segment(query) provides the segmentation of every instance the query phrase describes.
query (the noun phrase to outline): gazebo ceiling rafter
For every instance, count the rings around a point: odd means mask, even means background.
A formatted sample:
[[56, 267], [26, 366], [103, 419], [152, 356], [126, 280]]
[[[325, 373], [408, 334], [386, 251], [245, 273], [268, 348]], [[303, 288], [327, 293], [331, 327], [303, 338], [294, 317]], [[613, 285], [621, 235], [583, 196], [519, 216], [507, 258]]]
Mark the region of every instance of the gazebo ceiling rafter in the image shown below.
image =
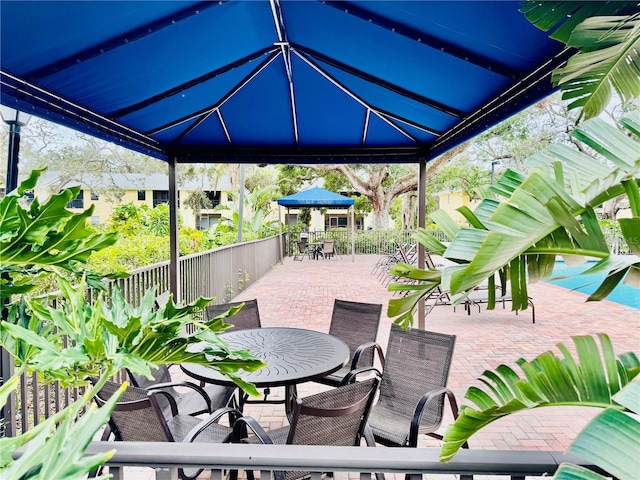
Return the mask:
[[300, 45], [294, 44], [293, 46], [296, 51], [304, 53], [322, 62], [335, 67], [349, 74], [367, 81], [407, 98], [415, 101], [429, 107], [433, 108], [453, 117], [462, 118], [466, 117], [466, 113], [453, 108], [450, 106], [437, 102], [432, 99], [422, 96], [396, 85], [357, 69], [325, 55], [319, 52]]
[[223, 3], [221, 2], [202, 2], [195, 8], [189, 7], [172, 15], [167, 16], [140, 28], [132, 30], [117, 36], [107, 41], [48, 65], [45, 65], [31, 72], [26, 73], [24, 77], [33, 82], [36, 81], [80, 63], [90, 60], [113, 50], [154, 34], [163, 29], [172, 27], [185, 19], [199, 14], [206, 9], [217, 7]]
[[346, 5], [340, 1], [329, 1], [323, 2], [327, 5], [383, 28], [398, 35], [401, 35], [418, 43], [424, 44], [436, 49], [446, 54], [467, 62], [471, 63], [481, 68], [498, 74], [504, 77], [514, 79], [519, 78], [522, 73], [510, 68], [503, 64], [489, 60], [480, 56], [469, 50], [461, 48], [449, 42], [447, 42], [422, 32], [417, 31], [409, 27], [394, 23], [356, 5], [352, 4]]

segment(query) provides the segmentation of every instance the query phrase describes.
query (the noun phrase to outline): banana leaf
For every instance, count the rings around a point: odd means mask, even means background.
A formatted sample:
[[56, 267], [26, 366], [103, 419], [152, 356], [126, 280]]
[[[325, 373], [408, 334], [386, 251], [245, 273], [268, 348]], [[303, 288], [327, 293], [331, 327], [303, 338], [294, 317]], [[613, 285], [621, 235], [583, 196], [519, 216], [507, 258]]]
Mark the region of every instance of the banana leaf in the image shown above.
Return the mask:
[[627, 353], [616, 357], [608, 335], [600, 334], [601, 353], [594, 338], [590, 336], [579, 336], [573, 337], [577, 359], [573, 357], [565, 345], [559, 344], [560, 356], [548, 351], [531, 361], [519, 360], [520, 374], [507, 365], [500, 365], [495, 372], [485, 371], [481, 380], [486, 388], [470, 387], [464, 397], [477, 407], [461, 405], [459, 418], [446, 429], [440, 457], [442, 461], [449, 461], [464, 443], [485, 426], [507, 415], [526, 409], [560, 405], [587, 406], [625, 410], [624, 406], [615, 402], [612, 397], [640, 373], [640, 362], [635, 354]]
[[[568, 256], [568, 260], [590, 257], [605, 259], [611, 256], [595, 213], [595, 208], [607, 200], [626, 195], [632, 207], [640, 212], [640, 166], [638, 137], [629, 136], [596, 118], [586, 122], [573, 134], [610, 160], [607, 164], [563, 146], [554, 146], [531, 158], [532, 171], [525, 177], [509, 169], [490, 189], [495, 194], [506, 198], [502, 201], [483, 201], [474, 212], [463, 211], [471, 226], [461, 228], [441, 210], [430, 216], [452, 238], [444, 253], [441, 242], [434, 241], [428, 232], [422, 230], [414, 237], [429, 250], [437, 252], [458, 266], [443, 268], [441, 287], [455, 295], [462, 295], [492, 278], [496, 272], [510, 272], [505, 284], [511, 289], [514, 309], [528, 307], [527, 283], [550, 277], [556, 255]], [[634, 285], [640, 276], [640, 255], [630, 255], [623, 273], [613, 262], [600, 264], [611, 267], [600, 287], [588, 300], [599, 300], [606, 297], [620, 281]], [[404, 325], [411, 317], [411, 312], [403, 309], [416, 307], [420, 300], [416, 292], [411, 302], [395, 301], [391, 311], [401, 317]], [[635, 253], [639, 236], [637, 219], [623, 220], [623, 233]], [[397, 276], [428, 283], [422, 292], [425, 298], [434, 288], [427, 279], [421, 280], [419, 271], [406, 269], [394, 271]], [[640, 125], [640, 115], [632, 114], [619, 123], [623, 126]], [[403, 291], [402, 284], [398, 283], [392, 289]], [[411, 286], [413, 292], [420, 291]]]
[[[577, 454], [601, 468], [613, 477], [622, 480], [632, 480], [637, 479], [640, 472], [640, 419], [640, 381], [636, 381], [630, 383], [612, 398], [616, 403], [624, 407], [631, 413], [623, 412], [613, 408], [607, 408], [590, 422], [578, 435], [569, 447], [569, 451]], [[585, 479], [603, 480], [607, 478], [584, 468], [569, 464], [563, 464], [556, 473], [555, 480], [570, 480], [578, 478]]]

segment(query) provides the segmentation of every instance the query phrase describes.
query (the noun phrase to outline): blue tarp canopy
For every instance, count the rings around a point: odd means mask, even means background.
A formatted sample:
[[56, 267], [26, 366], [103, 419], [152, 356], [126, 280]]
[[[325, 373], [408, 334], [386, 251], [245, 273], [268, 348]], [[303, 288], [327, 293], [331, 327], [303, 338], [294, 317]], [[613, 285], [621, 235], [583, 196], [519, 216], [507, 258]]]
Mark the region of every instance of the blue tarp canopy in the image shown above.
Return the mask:
[[[0, 31], [1, 103], [164, 160], [174, 159], [178, 162], [261, 163], [405, 163], [435, 157], [548, 95], [554, 89], [549, 75], [573, 53], [528, 22], [518, 1], [289, 1], [285, 0], [157, 1], [35, 1], [0, 1]], [[566, 17], [570, 19], [574, 4], [567, 2]], [[576, 10], [585, 2], [574, 2]], [[536, 8], [526, 3], [524, 10]]]
[[348, 208], [355, 203], [354, 199], [329, 191], [319, 187], [315, 187], [278, 199], [277, 204], [291, 208], [311, 207], [322, 208]]

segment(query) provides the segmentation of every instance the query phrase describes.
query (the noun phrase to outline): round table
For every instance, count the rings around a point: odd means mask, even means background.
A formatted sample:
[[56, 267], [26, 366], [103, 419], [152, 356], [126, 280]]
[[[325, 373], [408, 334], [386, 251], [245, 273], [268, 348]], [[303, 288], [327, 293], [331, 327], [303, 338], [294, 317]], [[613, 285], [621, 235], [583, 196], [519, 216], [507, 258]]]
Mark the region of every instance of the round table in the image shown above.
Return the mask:
[[[254, 372], [240, 372], [243, 379], [260, 387], [285, 386], [287, 390], [285, 404], [289, 413], [297, 396], [296, 385], [308, 381], [326, 376], [342, 368], [348, 361], [350, 353], [348, 346], [340, 339], [324, 333], [305, 329], [274, 327], [233, 331], [219, 335], [227, 341], [233, 350], [248, 349], [252, 355], [265, 361], [265, 367]], [[181, 368], [187, 375], [204, 382], [225, 385], [233, 385], [232, 381], [217, 371], [204, 365], [182, 364]], [[241, 404], [246, 402], [246, 396], [240, 395]]]

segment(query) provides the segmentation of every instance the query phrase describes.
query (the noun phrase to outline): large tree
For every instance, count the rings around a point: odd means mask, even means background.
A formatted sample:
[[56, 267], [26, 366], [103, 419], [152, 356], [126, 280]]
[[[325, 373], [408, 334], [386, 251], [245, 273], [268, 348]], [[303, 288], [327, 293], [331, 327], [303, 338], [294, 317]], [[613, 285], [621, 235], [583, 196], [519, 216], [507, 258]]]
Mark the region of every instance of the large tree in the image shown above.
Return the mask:
[[[294, 192], [305, 182], [311, 182], [319, 178], [323, 178], [325, 187], [330, 190], [347, 190], [368, 198], [371, 204], [374, 229], [389, 227], [389, 215], [393, 200], [404, 194], [417, 191], [418, 187], [418, 166], [414, 164], [332, 164], [313, 165], [282, 166], [279, 179], [282, 191], [286, 195]], [[433, 177], [449, 161], [465, 149], [468, 144], [464, 144], [427, 163], [427, 178]]]

